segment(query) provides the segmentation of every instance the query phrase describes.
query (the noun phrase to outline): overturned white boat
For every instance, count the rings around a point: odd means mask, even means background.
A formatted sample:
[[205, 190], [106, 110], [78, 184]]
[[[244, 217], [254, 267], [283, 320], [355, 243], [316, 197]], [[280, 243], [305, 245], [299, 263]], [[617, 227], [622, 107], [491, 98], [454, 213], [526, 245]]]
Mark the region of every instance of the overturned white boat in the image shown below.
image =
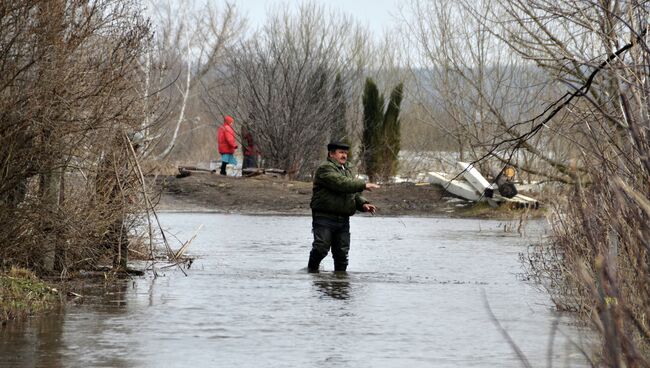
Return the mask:
[[539, 203], [536, 199], [519, 194], [512, 183], [506, 186], [499, 187], [496, 183], [490, 184], [471, 163], [457, 162], [458, 173], [455, 175], [437, 172], [430, 172], [426, 175], [429, 183], [441, 185], [445, 190], [454, 195], [474, 202], [486, 201], [492, 206], [497, 206], [499, 202], [509, 202], [521, 207], [539, 208]]

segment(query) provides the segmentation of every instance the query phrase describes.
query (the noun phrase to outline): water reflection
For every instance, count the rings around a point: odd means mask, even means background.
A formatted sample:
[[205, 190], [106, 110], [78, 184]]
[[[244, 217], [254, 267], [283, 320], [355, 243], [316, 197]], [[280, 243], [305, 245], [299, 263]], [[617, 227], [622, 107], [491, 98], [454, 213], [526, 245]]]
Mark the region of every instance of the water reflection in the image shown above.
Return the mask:
[[[63, 307], [59, 310], [48, 312], [40, 318], [30, 318], [23, 322], [13, 321], [0, 328], [3, 337], [0, 341], [0, 366], [14, 367], [23, 366], [54, 368], [70, 366], [66, 361], [65, 351], [72, 352], [84, 349], [94, 350], [106, 343], [99, 338], [106, 329], [107, 322], [110, 318], [128, 313], [127, 302], [125, 296], [128, 289], [128, 280], [113, 283], [91, 282], [82, 287], [81, 291], [82, 297], [69, 301], [67, 306]], [[119, 368], [129, 366], [128, 362], [118, 356], [106, 356], [96, 359], [92, 354], [86, 354], [87, 359], [94, 364], [101, 362], [107, 366]], [[74, 333], [70, 334], [68, 330], [68, 324], [73, 325]], [[67, 315], [65, 309], [75, 310]]]
[[44, 367], [51, 367], [56, 368], [65, 366], [61, 361], [62, 340], [64, 313], [54, 313], [46, 318], [42, 318], [30, 320], [23, 326], [15, 324], [0, 325], [0, 330], [3, 336], [10, 336], [11, 339], [4, 338], [0, 340], [0, 357], [6, 357], [10, 364], [15, 361], [16, 366], [21, 366]]
[[314, 274], [313, 284], [316, 290], [322, 293], [322, 297], [327, 297], [342, 300], [346, 300], [350, 298], [350, 282], [348, 272], [334, 272], [330, 274], [321, 273], [319, 274]]

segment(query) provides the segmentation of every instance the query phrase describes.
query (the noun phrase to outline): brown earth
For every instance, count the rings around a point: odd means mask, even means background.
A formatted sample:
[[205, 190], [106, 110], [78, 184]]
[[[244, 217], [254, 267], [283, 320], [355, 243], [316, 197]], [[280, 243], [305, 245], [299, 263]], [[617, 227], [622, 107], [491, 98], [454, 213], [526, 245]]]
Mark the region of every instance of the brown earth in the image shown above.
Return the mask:
[[[261, 214], [310, 215], [309, 203], [311, 198], [312, 182], [292, 181], [282, 178], [265, 175], [247, 178], [224, 176], [208, 172], [192, 172], [190, 176], [179, 178], [172, 176], [158, 177], [157, 182], [161, 187], [161, 196], [157, 209], [164, 211], [208, 211], [222, 213]], [[371, 192], [365, 191], [363, 196], [378, 207], [377, 216], [438, 216], [463, 217], [517, 218], [521, 216], [521, 210], [512, 210], [503, 206], [496, 210], [484, 204], [476, 204], [453, 199], [439, 186], [426, 184], [402, 183], [385, 185]]]

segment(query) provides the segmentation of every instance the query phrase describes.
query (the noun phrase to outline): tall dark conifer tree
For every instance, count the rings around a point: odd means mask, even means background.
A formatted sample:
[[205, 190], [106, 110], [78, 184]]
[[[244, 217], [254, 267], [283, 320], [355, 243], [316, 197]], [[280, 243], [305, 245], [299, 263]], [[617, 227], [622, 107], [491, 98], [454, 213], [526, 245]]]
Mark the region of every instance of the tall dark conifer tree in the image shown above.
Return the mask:
[[383, 123], [384, 119], [383, 114], [384, 97], [379, 92], [376, 84], [371, 78], [367, 78], [362, 99], [364, 109], [363, 118], [363, 134], [362, 151], [361, 155], [365, 168], [366, 174], [371, 181], [375, 181], [380, 171], [382, 149], [381, 144], [383, 133]]
[[332, 127], [331, 126], [330, 140], [335, 141], [344, 141], [345, 143], [352, 144], [347, 129], [347, 122], [346, 118], [347, 108], [346, 97], [342, 79], [340, 73], [337, 73], [334, 83], [333, 90], [334, 103], [338, 106], [335, 111], [335, 118]]
[[395, 87], [391, 93], [390, 98], [383, 121], [383, 131], [384, 143], [382, 146], [383, 150], [382, 171], [382, 176], [386, 179], [397, 174], [398, 162], [398, 156], [400, 149], [400, 133], [401, 121], [399, 117], [401, 103], [403, 96], [403, 82]]

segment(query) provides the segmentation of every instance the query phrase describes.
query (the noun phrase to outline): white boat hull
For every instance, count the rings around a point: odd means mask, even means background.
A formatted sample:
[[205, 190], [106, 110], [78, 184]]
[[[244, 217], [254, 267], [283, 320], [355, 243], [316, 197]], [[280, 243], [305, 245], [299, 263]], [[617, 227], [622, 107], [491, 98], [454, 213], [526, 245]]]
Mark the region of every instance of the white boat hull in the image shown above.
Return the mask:
[[457, 164], [458, 167], [461, 171], [459, 175], [462, 174], [463, 178], [477, 191], [481, 194], [481, 198], [485, 198], [492, 207], [497, 207], [499, 200], [494, 198], [494, 196], [488, 197], [485, 196], [485, 192], [487, 188], [492, 188], [496, 191], [496, 186], [492, 186], [480, 173], [473, 165], [465, 162], [458, 161]]
[[427, 172], [427, 179], [429, 183], [441, 185], [445, 190], [459, 197], [472, 201], [480, 201], [484, 199], [480, 193], [476, 191], [474, 187], [468, 183], [457, 180], [453, 180], [444, 173], [432, 172]]
[[[533, 198], [518, 194], [511, 198], [507, 198], [500, 195], [496, 185], [488, 182], [472, 164], [458, 161], [457, 165], [460, 170], [458, 174], [467, 181], [456, 180], [452, 175], [436, 172], [429, 172], [427, 178], [430, 183], [439, 184], [449, 192], [455, 195], [471, 201], [488, 201], [492, 206], [496, 206], [496, 202], [506, 202], [515, 203], [522, 206], [535, 208], [539, 207], [539, 202]], [[487, 188], [493, 189], [493, 194], [491, 198], [487, 198], [484, 194]]]
[[463, 177], [480, 193], [484, 193], [487, 188], [492, 188], [490, 184], [480, 173], [473, 165], [465, 162], [458, 161], [457, 164], [458, 167], [461, 171]]

